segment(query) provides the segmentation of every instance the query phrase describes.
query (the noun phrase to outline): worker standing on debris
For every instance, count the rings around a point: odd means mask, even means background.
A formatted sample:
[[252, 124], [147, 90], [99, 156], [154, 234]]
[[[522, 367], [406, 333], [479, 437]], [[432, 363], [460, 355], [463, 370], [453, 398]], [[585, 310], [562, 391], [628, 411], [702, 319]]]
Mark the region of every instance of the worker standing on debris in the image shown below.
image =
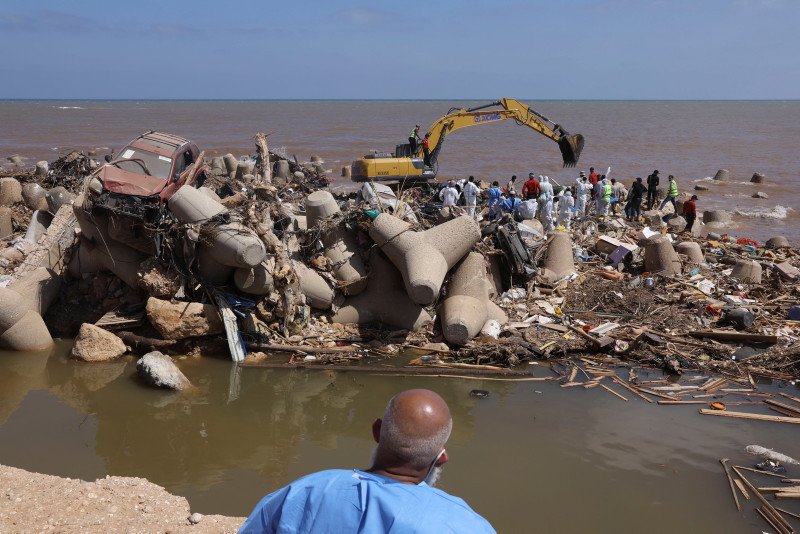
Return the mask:
[[514, 215], [519, 207], [521, 202], [519, 198], [516, 197], [516, 193], [512, 190], [502, 202], [501, 207], [502, 212]]
[[650, 210], [652, 209], [656, 201], [657, 195], [657, 190], [659, 183], [659, 170], [654, 170], [652, 174], [647, 177], [647, 209]]
[[590, 167], [589, 182], [592, 186], [593, 186], [598, 183], [599, 179], [598, 175], [595, 171], [594, 167]]
[[517, 176], [516, 175], [512, 175], [510, 180], [509, 181], [506, 186], [505, 191], [507, 194], [512, 192], [516, 193], [516, 188], [515, 190]]
[[687, 223], [686, 225], [685, 230], [691, 232], [696, 220], [696, 202], [698, 199], [697, 195], [692, 195], [691, 199], [687, 201], [683, 204], [682, 214]]
[[529, 178], [523, 185], [522, 192], [522, 196], [525, 200], [536, 199], [541, 193], [541, 189], [539, 181], [535, 177], [534, 173], [529, 173]]
[[542, 176], [540, 185], [541, 191], [538, 199], [539, 207], [539, 216], [545, 232], [552, 229], [552, 216], [553, 188], [548, 176]]
[[568, 231], [570, 230], [571, 222], [572, 210], [574, 206], [574, 200], [569, 189], [565, 189], [558, 203], [558, 207], [557, 226], [563, 226]]
[[430, 154], [429, 141], [430, 133], [426, 133], [422, 141], [423, 155], [423, 161], [424, 165], [430, 167]]
[[415, 156], [417, 149], [418, 145], [421, 139], [420, 140], [419, 132], [420, 126], [416, 125], [409, 136], [409, 143], [411, 147], [411, 154]]
[[579, 177], [576, 181], [576, 194], [577, 200], [576, 211], [576, 215], [579, 220], [584, 220], [586, 215], [587, 201], [591, 191], [591, 186], [588, 182], [585, 173], [581, 172]]
[[499, 186], [499, 181], [494, 181], [489, 189], [487, 193], [488, 201], [488, 215], [489, 219], [494, 219], [499, 212], [499, 205], [502, 198], [502, 191]]
[[671, 203], [673, 207], [673, 212], [676, 216], [678, 214], [677, 203], [678, 191], [678, 187], [677, 182], [673, 175], [669, 175], [669, 182], [667, 195], [660, 205], [659, 210], [663, 210], [663, 209], [667, 203]]
[[455, 182], [452, 180], [450, 180], [445, 187], [442, 188], [439, 193], [439, 198], [443, 203], [444, 208], [451, 207], [455, 206], [459, 198], [460, 194], [458, 190], [455, 186]]
[[595, 216], [599, 217], [601, 213], [602, 207], [601, 200], [602, 202], [603, 185], [601, 181], [597, 181], [592, 187], [592, 196], [594, 199]]
[[598, 212], [596, 216], [606, 218], [609, 214], [609, 205], [610, 207], [613, 192], [611, 183], [609, 181], [604, 175], [601, 182], [602, 188], [599, 207]]
[[638, 220], [640, 213], [641, 203], [643, 199], [643, 196], [647, 189], [644, 185], [641, 177], [637, 177], [631, 188], [627, 203], [625, 207], [625, 213], [627, 221], [634, 220]]
[[469, 176], [468, 180], [464, 185], [462, 191], [465, 201], [466, 209], [469, 216], [474, 219], [476, 215], [476, 211], [477, 199], [480, 189], [475, 183], [474, 176]]
[[474, 511], [461, 499], [434, 488], [442, 467], [449, 459], [445, 446], [451, 434], [453, 423], [448, 406], [440, 396], [430, 390], [416, 389], [401, 392], [390, 400], [382, 417], [372, 422], [372, 436], [377, 443], [371, 467], [365, 470], [328, 470], [310, 474], [264, 497], [257, 505], [240, 530], [240, 534], [299, 532], [332, 532], [355, 533], [391, 532], [465, 532], [483, 534], [496, 532], [489, 523]]
[[626, 191], [623, 184], [618, 182], [613, 178], [610, 180], [612, 189], [612, 199], [611, 201], [612, 205], [611, 214], [616, 215], [618, 206], [624, 201], [624, 197]]

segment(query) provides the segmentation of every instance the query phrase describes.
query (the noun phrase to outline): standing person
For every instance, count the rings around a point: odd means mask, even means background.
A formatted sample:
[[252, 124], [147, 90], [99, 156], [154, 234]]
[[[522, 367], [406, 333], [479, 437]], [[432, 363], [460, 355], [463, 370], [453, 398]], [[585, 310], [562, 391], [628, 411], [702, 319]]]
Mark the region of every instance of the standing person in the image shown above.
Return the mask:
[[584, 220], [586, 215], [587, 201], [591, 191], [591, 187], [584, 173], [581, 173], [581, 175], [576, 181], [576, 195], [577, 199], [576, 210], [577, 211], [576, 215], [579, 220]]
[[593, 187], [598, 183], [599, 179], [598, 175], [595, 171], [594, 167], [590, 167], [589, 182]]
[[692, 195], [691, 199], [685, 202], [684, 203], [682, 212], [683, 216], [687, 223], [685, 229], [685, 231], [691, 232], [696, 220], [696, 211], [697, 209], [696, 202], [698, 199], [697, 195]]
[[536, 199], [541, 194], [541, 189], [539, 181], [535, 179], [534, 173], [529, 173], [529, 178], [524, 184], [521, 192], [522, 196], [525, 200]]
[[677, 182], [673, 175], [669, 175], [669, 182], [667, 195], [660, 205], [659, 210], [663, 209], [667, 203], [671, 203], [673, 207], [673, 212], [676, 216], [678, 214], [677, 205], [678, 187]]
[[510, 193], [512, 192], [516, 193], [516, 189], [515, 188], [517, 176], [516, 175], [512, 175], [510, 180], [509, 181], [506, 186], [506, 193]]
[[624, 199], [624, 187], [622, 183], [617, 183], [616, 179], [612, 178], [610, 181], [612, 190], [612, 209], [611, 211], [612, 215], [616, 215], [618, 207]]
[[430, 156], [429, 141], [430, 133], [426, 133], [422, 141], [423, 155], [423, 159], [424, 165], [430, 167], [431, 165], [430, 160]]
[[436, 480], [449, 457], [445, 447], [452, 431], [453, 421], [447, 404], [439, 395], [430, 390], [416, 389], [401, 392], [390, 400], [382, 417], [372, 423], [372, 435], [377, 444], [371, 466], [365, 470], [325, 470], [305, 476], [266, 496], [257, 505], [240, 530], [239, 534], [334, 532], [361, 534], [380, 532], [425, 533], [430, 532], [466, 532], [480, 534], [496, 533], [490, 524], [473, 510], [461, 499], [434, 488]]
[[644, 185], [641, 177], [637, 177], [631, 188], [625, 210], [626, 218], [628, 221], [633, 220], [638, 220], [640, 213], [641, 203], [643, 199], [643, 196], [647, 189]]
[[416, 125], [409, 136], [409, 143], [411, 148], [411, 152], [412, 156], [416, 155], [417, 150], [420, 140], [419, 132], [420, 126]]
[[594, 199], [595, 216], [600, 217], [602, 209], [602, 203], [603, 185], [601, 181], [597, 181], [592, 188], [592, 196]]
[[519, 198], [516, 197], [516, 193], [514, 191], [510, 191], [507, 198], [504, 199], [501, 204], [501, 208], [502, 212], [514, 215], [519, 207], [521, 202]]
[[540, 184], [541, 192], [538, 199], [539, 209], [539, 217], [544, 229], [546, 231], [552, 228], [552, 209], [553, 189], [552, 184], [549, 183], [549, 176], [543, 176]]
[[603, 176], [601, 181], [602, 189], [599, 207], [597, 216], [605, 218], [609, 215], [609, 207], [611, 203], [612, 193], [613, 195], [611, 184], [608, 179]]
[[499, 212], [499, 204], [501, 200], [502, 196], [502, 191], [499, 186], [499, 181], [493, 181], [492, 185], [489, 189], [487, 193], [488, 201], [488, 215], [489, 219], [494, 219]]
[[569, 189], [566, 189], [559, 200], [558, 207], [557, 226], [564, 226], [567, 231], [570, 231], [572, 210], [574, 206], [574, 200]]
[[468, 215], [474, 219], [476, 215], [476, 211], [477, 199], [480, 189], [475, 183], [474, 176], [469, 176], [468, 181], [464, 184], [462, 192], [465, 202], [466, 208]]
[[455, 206], [457, 202], [460, 195], [458, 189], [456, 189], [454, 180], [450, 180], [445, 187], [442, 188], [439, 193], [439, 198], [443, 203], [444, 208], [451, 207]]
[[657, 190], [659, 183], [659, 170], [654, 170], [652, 174], [647, 177], [647, 209], [652, 210], [657, 198]]

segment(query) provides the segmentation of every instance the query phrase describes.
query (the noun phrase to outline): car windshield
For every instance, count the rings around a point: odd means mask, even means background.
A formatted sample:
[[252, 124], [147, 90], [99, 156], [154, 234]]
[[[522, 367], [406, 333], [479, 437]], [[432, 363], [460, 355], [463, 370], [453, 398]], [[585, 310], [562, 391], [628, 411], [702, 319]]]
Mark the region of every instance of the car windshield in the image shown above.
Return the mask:
[[141, 160], [146, 167], [150, 175], [164, 179], [168, 178], [172, 165], [172, 160], [167, 157], [159, 155], [139, 149], [129, 148], [125, 148], [117, 158], [116, 166], [124, 170], [141, 174], [146, 174], [142, 166], [139, 161], [124, 161], [127, 160]]

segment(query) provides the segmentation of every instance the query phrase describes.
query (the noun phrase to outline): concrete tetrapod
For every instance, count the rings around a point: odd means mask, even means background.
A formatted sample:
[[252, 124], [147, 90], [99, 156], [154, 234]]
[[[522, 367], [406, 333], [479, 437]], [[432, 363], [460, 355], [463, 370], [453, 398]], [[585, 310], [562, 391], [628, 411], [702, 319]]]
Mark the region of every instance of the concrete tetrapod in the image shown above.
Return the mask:
[[672, 276], [681, 273], [681, 261], [672, 244], [666, 236], [658, 236], [648, 239], [645, 247], [645, 269], [652, 273], [659, 273], [663, 272], [668, 276]]
[[332, 318], [332, 322], [356, 324], [378, 323], [413, 331], [418, 330], [433, 319], [421, 305], [412, 301], [406, 291], [401, 274], [382, 252], [374, 249], [370, 254], [369, 261], [370, 269], [366, 290], [356, 296], [349, 298]]
[[555, 231], [551, 238], [544, 257], [542, 277], [550, 282], [554, 282], [574, 272], [575, 268], [571, 237], [568, 232], [560, 231]]
[[35, 351], [44, 350], [52, 346], [53, 340], [40, 314], [29, 307], [29, 300], [15, 290], [8, 288], [0, 288], [0, 348], [18, 351]]
[[478, 225], [472, 218], [461, 216], [423, 232], [411, 231], [411, 225], [389, 214], [381, 213], [373, 222], [369, 234], [390, 260], [399, 270], [404, 280], [407, 292], [413, 301], [419, 304], [426, 305], [433, 303], [438, 296], [444, 279], [447, 273], [480, 239], [480, 231]]
[[252, 269], [237, 269], [234, 274], [234, 282], [237, 288], [246, 293], [256, 295], [267, 295], [274, 290], [274, 280], [272, 274], [275, 267], [274, 259], [269, 258]]
[[[342, 292], [346, 295], [355, 295], [363, 291], [367, 287], [366, 270], [358, 251], [358, 244], [354, 234], [338, 223], [335, 227], [325, 230], [322, 236], [322, 240], [324, 247], [324, 255], [331, 261], [334, 277], [342, 283]], [[328, 219], [340, 213], [340, 209], [332, 194], [327, 191], [320, 190], [312, 193], [306, 198], [305, 205], [307, 216], [307, 225], [314, 227], [320, 227]]]
[[753, 260], [737, 260], [733, 268], [730, 276], [743, 282], [755, 284], [760, 284], [762, 280], [762, 269], [761, 264]]
[[334, 291], [321, 275], [301, 262], [294, 260], [290, 260], [299, 280], [300, 289], [306, 297], [306, 301], [308, 305], [314, 308], [323, 310], [330, 309], [334, 298]]
[[448, 342], [455, 345], [464, 345], [478, 334], [488, 319], [495, 319], [501, 324], [507, 322], [507, 315], [490, 300], [488, 294], [488, 283], [484, 256], [478, 253], [471, 252], [457, 265], [449, 283], [447, 296], [441, 307], [441, 319], [443, 335]]
[[677, 253], [685, 255], [690, 263], [700, 264], [705, 262], [705, 257], [701, 247], [698, 243], [691, 241], [686, 241], [678, 244], [676, 248]]

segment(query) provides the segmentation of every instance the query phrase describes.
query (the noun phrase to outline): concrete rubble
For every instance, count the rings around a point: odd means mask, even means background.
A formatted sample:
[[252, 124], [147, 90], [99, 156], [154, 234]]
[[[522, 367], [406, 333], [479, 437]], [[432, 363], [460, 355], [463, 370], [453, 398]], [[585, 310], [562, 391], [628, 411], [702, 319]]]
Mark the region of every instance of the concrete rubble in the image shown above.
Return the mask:
[[[546, 230], [540, 220], [505, 217], [490, 222], [484, 201], [476, 221], [457, 206], [442, 211], [436, 184], [400, 189], [367, 182], [349, 194], [330, 190], [322, 158], [301, 161], [268, 151], [264, 134], [256, 136], [256, 154], [240, 157], [230, 154], [209, 156], [185, 171], [198, 179], [177, 188], [153, 210], [136, 200], [111, 202], [97, 192], [98, 163], [76, 152], [0, 179], [0, 270], [0, 347], [11, 351], [48, 350], [55, 337], [77, 337], [72, 356], [88, 362], [110, 360], [128, 353], [140, 355], [139, 373], [147, 383], [178, 390], [189, 386], [171, 358], [228, 350], [233, 361], [247, 365], [347, 365], [398, 355], [419, 355], [409, 366], [476, 372], [511, 369], [529, 360], [599, 357], [674, 370], [694, 368], [745, 376], [748, 372], [774, 378], [800, 377], [800, 324], [788, 318], [800, 299], [800, 253], [781, 235], [762, 243], [728, 237], [735, 224], [728, 211], [705, 211], [692, 228], [670, 208], [646, 211], [638, 222], [615, 216], [572, 221], [571, 230]], [[730, 180], [730, 173], [722, 168], [714, 180]], [[743, 361], [742, 346], [751, 350]]]

